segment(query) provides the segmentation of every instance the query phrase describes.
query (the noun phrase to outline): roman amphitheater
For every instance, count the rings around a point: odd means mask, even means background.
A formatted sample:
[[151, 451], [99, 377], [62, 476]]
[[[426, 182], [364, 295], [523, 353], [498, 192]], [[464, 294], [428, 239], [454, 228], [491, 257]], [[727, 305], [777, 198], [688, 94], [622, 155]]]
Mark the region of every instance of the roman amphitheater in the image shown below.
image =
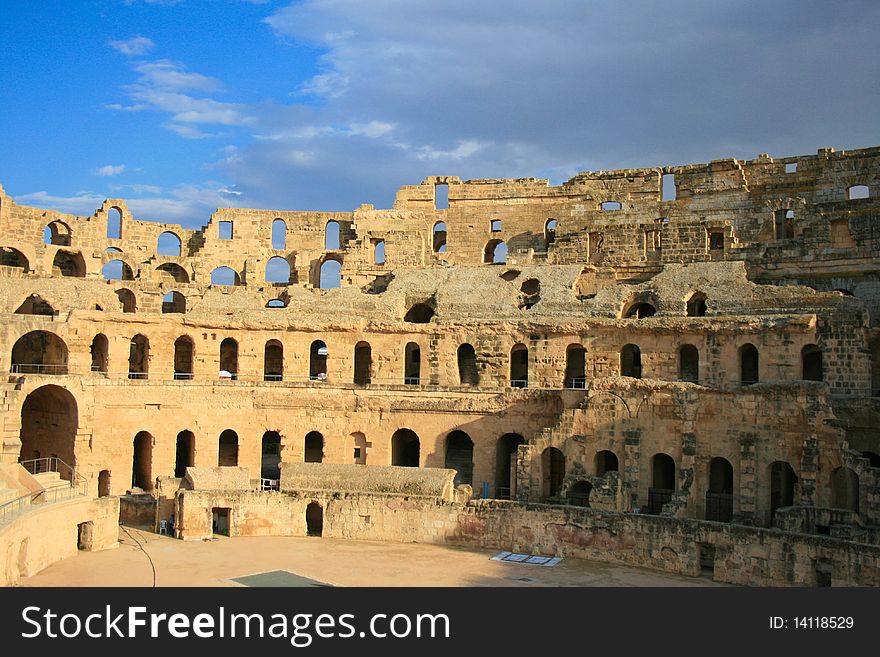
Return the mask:
[[743, 584], [828, 586], [880, 585], [880, 228], [880, 147], [784, 158], [726, 159], [703, 164], [580, 173], [558, 187], [534, 178], [471, 180], [439, 175], [399, 189], [392, 208], [329, 213], [220, 208], [198, 231], [134, 218], [123, 199], [108, 199], [89, 217], [18, 205], [0, 189], [0, 354], [9, 373], [0, 386], [0, 583], [9, 585], [81, 550], [100, 550], [116, 545], [120, 520], [193, 542], [220, 533], [232, 537], [307, 536], [460, 546], [579, 558]]

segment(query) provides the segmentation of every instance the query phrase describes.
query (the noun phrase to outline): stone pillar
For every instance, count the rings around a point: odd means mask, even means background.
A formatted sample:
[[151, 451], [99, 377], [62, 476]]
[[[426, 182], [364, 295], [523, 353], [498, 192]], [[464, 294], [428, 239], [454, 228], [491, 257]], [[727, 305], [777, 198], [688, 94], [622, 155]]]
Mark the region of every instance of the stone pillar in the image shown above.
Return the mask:
[[750, 433], [740, 435], [740, 454], [738, 508], [738, 513], [734, 513], [734, 522], [749, 525], [754, 524], [756, 514], [757, 472], [757, 467], [755, 447], [756, 437]]
[[819, 453], [818, 440], [815, 434], [810, 434], [804, 440], [802, 449], [799, 480], [798, 484], [799, 490], [799, 499], [795, 500], [795, 504], [806, 506], [816, 506], [816, 498], [815, 500]]
[[[523, 444], [518, 446], [517, 450], [516, 481], [516, 500], [520, 502], [526, 502], [530, 501], [532, 493], [532, 459], [534, 451], [534, 447], [529, 444]], [[538, 491], [540, 494], [540, 481], [539, 481]]]
[[[625, 448], [623, 470], [624, 481], [629, 484], [631, 493], [631, 507], [635, 507], [644, 506], [639, 504], [638, 495], [640, 480], [640, 444], [641, 430], [626, 430], [623, 432]], [[644, 499], [644, 505], [647, 505], [647, 499]]]

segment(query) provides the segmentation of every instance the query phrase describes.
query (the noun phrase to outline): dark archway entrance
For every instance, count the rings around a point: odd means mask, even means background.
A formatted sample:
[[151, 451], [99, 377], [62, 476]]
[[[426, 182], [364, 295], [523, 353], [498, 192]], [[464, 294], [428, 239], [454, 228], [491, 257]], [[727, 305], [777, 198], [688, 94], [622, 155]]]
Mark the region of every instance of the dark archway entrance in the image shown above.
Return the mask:
[[472, 440], [468, 434], [459, 430], [451, 432], [447, 437], [446, 442], [445, 467], [456, 470], [454, 484], [473, 484], [473, 450], [474, 446]]
[[26, 374], [67, 374], [68, 349], [63, 340], [53, 333], [45, 331], [32, 331], [20, 337], [13, 346], [11, 357], [11, 372]]
[[555, 497], [560, 491], [565, 474], [565, 458], [563, 454], [559, 449], [552, 447], [547, 447], [542, 454], [543, 492], [543, 498]]
[[706, 495], [706, 520], [722, 522], [731, 522], [733, 514], [733, 467], [726, 458], [716, 457], [711, 460], [709, 470], [709, 488]]
[[510, 433], [504, 435], [498, 440], [496, 448], [496, 466], [495, 497], [499, 499], [513, 499], [515, 495], [516, 470], [518, 446], [525, 443], [525, 439], [520, 434]]
[[418, 435], [410, 429], [400, 429], [392, 435], [392, 465], [396, 466], [415, 467], [419, 467], [420, 461], [420, 441]]
[[143, 430], [136, 435], [133, 442], [132, 477], [132, 486], [139, 488], [146, 492], [152, 491], [154, 486], [152, 476], [152, 458], [153, 438], [151, 434]]
[[323, 532], [323, 510], [320, 504], [311, 501], [306, 508], [306, 515], [307, 535], [314, 537], [321, 537]]
[[228, 429], [222, 432], [219, 437], [218, 454], [218, 466], [238, 466], [238, 435], [234, 430]]
[[652, 484], [648, 492], [648, 512], [652, 514], [660, 514], [664, 504], [670, 501], [675, 491], [675, 463], [670, 455], [663, 453], [654, 454], [652, 462]]
[[312, 431], [305, 436], [304, 449], [304, 462], [309, 463], [319, 463], [323, 462], [324, 452], [324, 438], [322, 434], [316, 431]]
[[185, 430], [177, 434], [175, 468], [174, 476], [180, 478], [185, 477], [186, 467], [191, 467], [195, 465], [195, 439], [194, 435], [191, 431]]
[[770, 495], [770, 507], [771, 517], [778, 508], [793, 506], [794, 502], [794, 486], [797, 481], [794, 471], [789, 463], [781, 461], [777, 461], [771, 464], [770, 471], [771, 490]]
[[262, 438], [261, 478], [266, 479], [280, 479], [281, 448], [281, 438], [279, 433], [275, 431], [266, 431]]
[[70, 466], [74, 466], [76, 462], [74, 448], [75, 438], [78, 427], [78, 410], [76, 400], [70, 392], [63, 388], [53, 385], [45, 385], [31, 392], [24, 401], [21, 412], [21, 425], [20, 438], [21, 442], [20, 461], [42, 458], [55, 455]]

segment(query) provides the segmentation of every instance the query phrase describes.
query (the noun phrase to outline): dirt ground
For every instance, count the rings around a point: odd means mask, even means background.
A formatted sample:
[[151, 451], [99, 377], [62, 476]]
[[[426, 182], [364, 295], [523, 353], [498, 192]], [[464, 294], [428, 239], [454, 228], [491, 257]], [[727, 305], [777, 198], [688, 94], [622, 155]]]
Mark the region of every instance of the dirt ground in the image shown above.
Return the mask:
[[[153, 585], [153, 564], [156, 568], [156, 586], [242, 586], [231, 579], [279, 569], [334, 586], [616, 586], [639, 587], [662, 586], [719, 586], [706, 577], [690, 578], [643, 569], [565, 558], [558, 565], [550, 567], [491, 561], [496, 552], [421, 544], [402, 544], [315, 538], [262, 537], [217, 538], [209, 541], [185, 542], [132, 528], [121, 529], [119, 548], [93, 553], [83, 552], [20, 582], [20, 586], [101, 586], [148, 587]], [[145, 546], [141, 551], [135, 539]]]

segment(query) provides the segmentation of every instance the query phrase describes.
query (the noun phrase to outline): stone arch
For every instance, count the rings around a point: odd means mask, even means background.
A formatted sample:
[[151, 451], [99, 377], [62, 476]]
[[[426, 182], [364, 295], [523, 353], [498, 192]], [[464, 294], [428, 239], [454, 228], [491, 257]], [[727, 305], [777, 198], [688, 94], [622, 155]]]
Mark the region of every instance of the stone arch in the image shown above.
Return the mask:
[[108, 209], [106, 213], [107, 222], [106, 237], [109, 239], [122, 239], [122, 212], [120, 208], [113, 206]]
[[127, 281], [134, 280], [133, 270], [126, 262], [120, 259], [114, 259], [105, 263], [102, 268], [102, 275], [104, 279], [108, 281], [117, 280], [125, 280]]
[[178, 478], [184, 477], [187, 469], [185, 468], [195, 466], [195, 436], [192, 431], [184, 430], [178, 433], [176, 440], [175, 465], [174, 476]]
[[372, 350], [370, 344], [364, 341], [359, 341], [354, 348], [354, 354], [353, 383], [356, 385], [367, 385], [371, 383], [372, 379]]
[[782, 461], [775, 461], [769, 465], [770, 485], [770, 508], [771, 518], [778, 508], [793, 506], [795, 486], [798, 480], [792, 467], [788, 462]]
[[474, 347], [468, 343], [464, 343], [459, 346], [457, 352], [457, 361], [460, 386], [478, 386], [480, 380]]
[[527, 346], [521, 343], [518, 343], [512, 347], [510, 354], [510, 387], [527, 388], [529, 384], [529, 351]]
[[156, 282], [162, 282], [171, 284], [176, 283], [185, 284], [190, 282], [190, 277], [186, 270], [180, 265], [176, 263], [163, 263], [154, 270], [153, 279]]
[[238, 466], [239, 448], [239, 439], [237, 433], [231, 429], [227, 429], [220, 433], [218, 440], [218, 466]]
[[31, 294], [19, 305], [13, 314], [19, 314], [45, 316], [54, 316], [58, 314], [58, 311], [54, 309], [52, 305], [37, 294]]
[[395, 466], [412, 467], [419, 467], [420, 463], [420, 440], [417, 434], [413, 431], [406, 428], [396, 430], [392, 437], [391, 444], [391, 465]]
[[53, 257], [52, 270], [53, 275], [65, 277], [85, 277], [86, 273], [86, 267], [82, 254], [77, 251], [68, 251], [58, 250]]
[[78, 426], [78, 407], [76, 399], [70, 391], [58, 385], [45, 385], [35, 389], [28, 394], [21, 407], [21, 427], [19, 436], [21, 442], [19, 461], [43, 458], [55, 455], [70, 466], [76, 466], [75, 442]]
[[69, 225], [59, 220], [54, 220], [48, 224], [44, 230], [44, 243], [48, 245], [65, 246], [70, 246], [72, 241], [72, 233]]
[[434, 308], [430, 304], [424, 303], [416, 303], [406, 313], [404, 317], [404, 321], [410, 323], [429, 323], [434, 316], [435, 312]]
[[271, 227], [271, 246], [273, 250], [282, 250], [286, 248], [287, 226], [285, 221], [279, 217], [273, 220]]
[[158, 236], [157, 241], [156, 251], [158, 255], [167, 256], [178, 257], [182, 255], [182, 242], [180, 237], [175, 233], [171, 231], [164, 231]]
[[56, 334], [46, 331], [39, 330], [29, 332], [19, 337], [14, 344], [11, 353], [11, 372], [26, 374], [67, 374], [68, 368], [68, 349], [66, 343]]
[[129, 363], [128, 376], [129, 379], [147, 379], [149, 370], [149, 356], [150, 348], [149, 339], [145, 336], [141, 334], [137, 334], [130, 341]]
[[238, 342], [232, 338], [225, 338], [220, 345], [219, 360], [220, 358], [220, 378], [237, 379], [239, 364], [239, 349]]
[[311, 431], [304, 437], [304, 462], [309, 463], [322, 463], [324, 458], [324, 450], [325, 440], [323, 435], [317, 431]]
[[264, 348], [264, 381], [283, 381], [284, 359], [284, 350], [283, 345], [278, 339], [271, 339], [266, 342]]
[[686, 316], [691, 317], [701, 317], [706, 315], [707, 309], [707, 296], [704, 292], [696, 291], [687, 300], [685, 305], [686, 312]]
[[648, 491], [648, 513], [657, 515], [662, 512], [664, 504], [670, 501], [676, 489], [676, 469], [674, 459], [667, 453], [655, 453], [651, 460], [651, 485]]
[[22, 269], [24, 273], [30, 272], [30, 264], [28, 259], [22, 252], [15, 248], [4, 246], [0, 246], [0, 266], [16, 268]]
[[721, 522], [731, 522], [733, 515], [734, 472], [732, 464], [724, 457], [713, 457], [709, 463], [708, 484], [706, 499], [705, 516], [706, 520]]
[[642, 378], [642, 368], [641, 353], [639, 347], [634, 344], [627, 344], [621, 349], [620, 356], [620, 375], [635, 378]]
[[189, 335], [184, 335], [179, 337], [175, 340], [174, 347], [174, 359], [173, 363], [174, 371], [173, 376], [174, 380], [191, 380], [194, 376], [194, 341]]
[[274, 256], [267, 261], [265, 269], [265, 281], [268, 283], [278, 283], [288, 285], [292, 284], [292, 269], [289, 261], [285, 258], [278, 256]]
[[133, 292], [125, 288], [122, 288], [115, 291], [116, 294], [122, 306], [122, 311], [125, 313], [135, 313], [137, 309], [136, 302], [136, 298]]
[[444, 467], [456, 470], [455, 485], [464, 484], [472, 485], [474, 464], [473, 459], [474, 444], [472, 439], [466, 432], [459, 430], [454, 430], [447, 435], [445, 443], [445, 456]]
[[282, 440], [280, 434], [276, 431], [266, 431], [263, 435], [261, 441], [261, 478], [276, 480], [280, 478], [280, 471], [282, 444]]
[[152, 474], [152, 463], [154, 438], [148, 431], [141, 431], [136, 434], [133, 441], [132, 472], [132, 487], [141, 489], [148, 493], [154, 489], [154, 480]]
[[522, 435], [514, 433], [508, 433], [499, 438], [496, 445], [496, 463], [495, 496], [500, 499], [513, 499], [515, 495], [516, 472], [518, 447], [526, 442]]
[[325, 226], [325, 231], [324, 250], [331, 251], [340, 249], [340, 224], [336, 221], [329, 221]]
[[612, 450], [599, 450], [594, 457], [594, 469], [596, 476], [603, 476], [609, 472], [614, 471], [619, 471], [619, 463], [617, 455]]
[[168, 291], [163, 297], [161, 312], [164, 314], [182, 314], [186, 313], [186, 297], [181, 293], [177, 291]]
[[630, 297], [624, 304], [621, 310], [621, 318], [635, 318], [640, 319], [650, 317], [656, 314], [658, 304], [655, 294], [648, 292], [641, 292]]
[[752, 343], [747, 343], [740, 347], [738, 352], [740, 365], [740, 382], [742, 386], [753, 385], [759, 381], [759, 353], [756, 347]]
[[91, 364], [90, 371], [95, 372], [107, 374], [108, 369], [108, 362], [109, 342], [105, 334], [100, 333], [95, 335], [90, 346]]
[[582, 480], [574, 483], [569, 489], [567, 496], [567, 500], [570, 505], [576, 506], [589, 507], [590, 494], [593, 488], [592, 483], [586, 480]]
[[314, 340], [310, 346], [309, 379], [312, 381], [326, 381], [327, 377], [329, 351], [325, 342], [321, 340]]
[[241, 286], [241, 279], [239, 273], [233, 269], [227, 266], [221, 266], [212, 270], [210, 279], [211, 285], [230, 286]]
[[305, 516], [306, 520], [307, 536], [316, 537], [321, 537], [323, 534], [323, 508], [316, 502], [310, 502], [306, 508]]
[[447, 248], [447, 228], [445, 222], [436, 222], [432, 229], [432, 249], [434, 253], [445, 253]]
[[488, 242], [485, 247], [483, 253], [483, 264], [507, 264], [508, 249], [507, 245], [503, 240], [497, 239], [493, 239]]
[[694, 383], [699, 383], [699, 352], [696, 346], [688, 344], [681, 346], [679, 350], [679, 380]]
[[545, 500], [552, 497], [556, 497], [561, 491], [565, 475], [566, 462], [565, 457], [561, 450], [555, 447], [548, 447], [541, 453], [542, 487], [542, 496]]
[[419, 385], [421, 381], [421, 350], [419, 345], [413, 341], [406, 344], [404, 352], [404, 384], [409, 385]]
[[333, 289], [341, 287], [341, 272], [342, 264], [340, 260], [336, 258], [328, 258], [322, 260], [319, 270], [318, 288], [323, 289]]
[[564, 388], [581, 389], [586, 388], [586, 350], [584, 346], [578, 343], [572, 343], [566, 349], [566, 365], [563, 386]]

